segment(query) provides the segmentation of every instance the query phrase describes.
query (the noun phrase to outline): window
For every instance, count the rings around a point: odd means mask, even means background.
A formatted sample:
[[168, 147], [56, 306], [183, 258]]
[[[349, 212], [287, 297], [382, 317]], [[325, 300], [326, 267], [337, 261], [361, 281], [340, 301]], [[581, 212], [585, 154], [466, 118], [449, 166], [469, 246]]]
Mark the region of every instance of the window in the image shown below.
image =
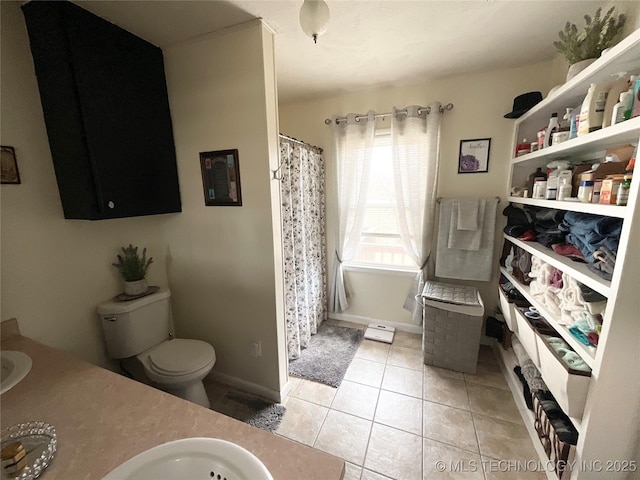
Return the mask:
[[392, 168], [392, 151], [390, 130], [377, 131], [374, 141], [371, 170], [371, 177], [367, 197], [363, 229], [355, 257], [352, 264], [357, 265], [409, 268], [416, 269], [415, 263], [406, 252], [401, 240], [399, 224], [397, 219], [395, 191]]

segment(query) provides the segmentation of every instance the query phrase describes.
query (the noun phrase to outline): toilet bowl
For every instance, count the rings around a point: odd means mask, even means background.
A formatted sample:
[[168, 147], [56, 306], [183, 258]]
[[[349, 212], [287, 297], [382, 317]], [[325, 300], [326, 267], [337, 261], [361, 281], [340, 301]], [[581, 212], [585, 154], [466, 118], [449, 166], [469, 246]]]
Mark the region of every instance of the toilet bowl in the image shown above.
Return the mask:
[[171, 324], [170, 292], [166, 289], [136, 300], [125, 302], [107, 301], [97, 307], [110, 357], [119, 360], [123, 369], [137, 380], [187, 400], [208, 408], [210, 404], [202, 381], [214, 366], [216, 359], [215, 350], [209, 343], [198, 340], [173, 338], [170, 328]]
[[185, 399], [209, 408], [209, 400], [206, 394], [202, 381], [211, 370], [216, 360], [215, 351], [211, 345], [202, 341], [186, 339], [174, 339], [162, 343], [136, 356], [137, 360], [142, 364], [146, 377], [159, 388]]

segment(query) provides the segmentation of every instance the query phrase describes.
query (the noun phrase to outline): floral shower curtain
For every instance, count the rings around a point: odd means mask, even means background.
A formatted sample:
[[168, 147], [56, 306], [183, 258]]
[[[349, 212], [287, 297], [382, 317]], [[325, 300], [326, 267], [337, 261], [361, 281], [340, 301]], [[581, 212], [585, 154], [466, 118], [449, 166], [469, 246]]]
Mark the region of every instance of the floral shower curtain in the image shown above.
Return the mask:
[[324, 162], [321, 149], [280, 136], [281, 188], [285, 294], [285, 313], [288, 353], [289, 361], [299, 358], [301, 350], [307, 347], [311, 336], [317, 332], [317, 328], [327, 317], [326, 243], [325, 236], [325, 180]]

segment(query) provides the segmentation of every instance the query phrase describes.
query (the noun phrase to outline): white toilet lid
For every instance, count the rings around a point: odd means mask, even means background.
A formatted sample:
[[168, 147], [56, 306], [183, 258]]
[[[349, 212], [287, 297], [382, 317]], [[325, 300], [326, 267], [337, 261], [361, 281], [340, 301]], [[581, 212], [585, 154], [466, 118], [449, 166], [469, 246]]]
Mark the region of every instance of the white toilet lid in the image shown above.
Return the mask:
[[215, 352], [212, 346], [206, 342], [197, 340], [187, 339], [174, 339], [162, 343], [153, 349], [148, 355], [150, 366], [159, 373], [163, 374], [180, 375], [194, 372], [208, 364], [215, 357]]

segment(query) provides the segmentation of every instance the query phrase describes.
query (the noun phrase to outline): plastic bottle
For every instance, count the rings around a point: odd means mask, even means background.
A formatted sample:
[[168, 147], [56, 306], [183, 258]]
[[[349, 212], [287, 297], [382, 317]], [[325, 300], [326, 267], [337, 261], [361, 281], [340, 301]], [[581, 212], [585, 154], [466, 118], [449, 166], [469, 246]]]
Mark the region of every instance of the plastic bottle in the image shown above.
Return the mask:
[[627, 114], [630, 115], [633, 102], [633, 91], [631, 89], [627, 91], [620, 94], [618, 103], [616, 103], [612, 111], [611, 125], [614, 125], [628, 119], [629, 118], [625, 118]]
[[593, 174], [582, 174], [577, 196], [580, 202], [587, 203], [591, 203], [594, 186]]
[[631, 181], [632, 179], [632, 175], [625, 175], [623, 181], [619, 186], [617, 195], [616, 204], [620, 206], [626, 206], [628, 201], [629, 194]]
[[552, 113], [549, 123], [545, 132], [544, 143], [544, 148], [548, 147], [552, 145], [552, 134], [559, 130], [558, 115], [557, 113]]
[[591, 84], [587, 94], [582, 104], [580, 112], [580, 120], [578, 130], [578, 137], [602, 128], [603, 116], [608, 92], [606, 84]]
[[531, 198], [534, 198], [533, 191], [534, 184], [537, 178], [541, 179], [546, 180], [547, 177], [545, 173], [543, 172], [541, 167], [538, 167], [536, 171], [529, 175], [528, 179], [527, 184], [528, 191], [531, 196]]
[[531, 149], [531, 147], [530, 143], [528, 143], [526, 138], [523, 138], [523, 141], [516, 146], [515, 156], [517, 157], [530, 153]]
[[562, 180], [562, 184], [559, 186], [558, 191], [557, 200], [561, 201], [570, 198], [572, 189], [572, 185], [570, 184], [568, 178], [567, 180], [566, 178]]
[[628, 90], [628, 80], [629, 78], [627, 72], [620, 72], [616, 74], [618, 78], [609, 85], [605, 107], [603, 115], [603, 119], [602, 128], [605, 128], [613, 124], [612, 119], [612, 114], [614, 107], [617, 103], [620, 95]]

